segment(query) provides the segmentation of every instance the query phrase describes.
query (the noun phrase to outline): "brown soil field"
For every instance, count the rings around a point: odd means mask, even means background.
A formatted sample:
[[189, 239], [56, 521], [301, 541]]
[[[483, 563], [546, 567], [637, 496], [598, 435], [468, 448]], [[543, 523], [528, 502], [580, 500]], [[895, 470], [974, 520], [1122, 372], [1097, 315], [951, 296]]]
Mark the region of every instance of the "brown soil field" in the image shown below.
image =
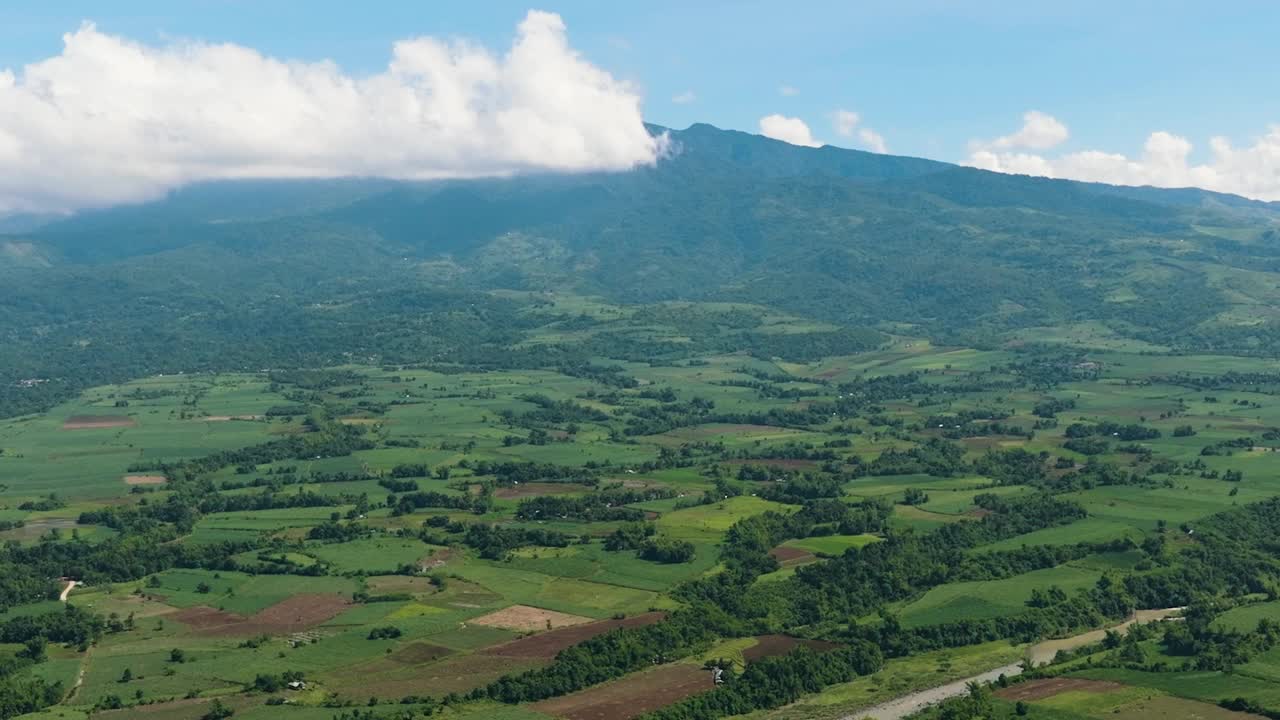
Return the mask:
[[592, 489], [585, 485], [574, 483], [556, 483], [530, 482], [508, 487], [499, 488], [494, 493], [495, 498], [512, 499], [548, 495], [558, 495], [583, 492], [588, 492]]
[[524, 632], [556, 629], [591, 623], [591, 618], [558, 612], [524, 605], [515, 605], [472, 619], [468, 622], [478, 625], [501, 628]]
[[[228, 626], [246, 620], [243, 616], [225, 612], [206, 606], [195, 606], [178, 611], [172, 615], [173, 619], [198, 630], [203, 630]], [[163, 596], [153, 596], [163, 601]]]
[[482, 652], [487, 655], [516, 658], [541, 658], [550, 659], [564, 649], [613, 629], [623, 627], [637, 627], [657, 623], [665, 617], [665, 613], [657, 612], [650, 612], [618, 620], [604, 620], [550, 631], [486, 648]]
[[216, 636], [250, 636], [264, 634], [284, 634], [302, 631], [320, 624], [336, 616], [349, 606], [349, 600], [338, 594], [317, 594], [298, 594], [247, 617], [225, 612], [203, 606], [189, 608], [174, 614], [173, 618], [194, 628], [199, 635]]
[[779, 546], [770, 550], [768, 554], [778, 560], [780, 564], [786, 565], [787, 563], [795, 564], [816, 558], [813, 554], [807, 551], [797, 548], [786, 546]]
[[168, 479], [164, 476], [154, 475], [125, 475], [123, 481], [128, 485], [157, 485], [166, 483]]
[[137, 426], [136, 420], [127, 416], [100, 416], [78, 415], [67, 418], [62, 426], [62, 430], [101, 429]]
[[696, 665], [679, 663], [633, 674], [581, 692], [532, 704], [530, 708], [538, 712], [569, 720], [626, 720], [663, 707], [687, 697], [714, 689], [710, 673]]
[[1078, 678], [1057, 677], [1029, 681], [1015, 684], [995, 692], [996, 696], [1006, 700], [1017, 701], [1031, 701], [1049, 698], [1068, 691], [1080, 691], [1102, 693], [1123, 689], [1125, 685], [1119, 683]]
[[393, 653], [388, 657], [393, 661], [404, 664], [421, 664], [434, 661], [454, 654], [453, 650], [444, 647], [421, 642], [415, 642]]
[[802, 645], [810, 648], [819, 653], [837, 648], [840, 644], [817, 640], [802, 639], [780, 634], [756, 636], [757, 644], [744, 650], [743, 657], [745, 661], [750, 662], [766, 657], [770, 657], [785, 654]]

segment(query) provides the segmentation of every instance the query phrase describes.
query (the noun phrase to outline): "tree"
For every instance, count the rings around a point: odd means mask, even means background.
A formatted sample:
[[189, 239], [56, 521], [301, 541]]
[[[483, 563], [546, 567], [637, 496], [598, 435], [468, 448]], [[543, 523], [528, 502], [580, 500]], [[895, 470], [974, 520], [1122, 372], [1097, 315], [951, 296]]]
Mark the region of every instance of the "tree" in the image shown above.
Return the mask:
[[904, 492], [903, 504], [911, 506], [922, 505], [929, 501], [929, 495], [924, 491], [917, 488], [909, 488]]
[[219, 699], [215, 699], [210, 705], [208, 710], [205, 714], [201, 716], [201, 720], [223, 720], [234, 715], [234, 710], [226, 705]]
[[170, 653], [170, 662], [181, 664], [185, 662], [185, 651], [179, 648], [173, 648]]
[[42, 636], [37, 636], [29, 639], [25, 642], [24, 647], [20, 654], [36, 663], [44, 662], [47, 658], [47, 640]]
[[133, 674], [130, 668], [125, 668], [119, 680], [120, 683], [127, 683], [133, 681]]

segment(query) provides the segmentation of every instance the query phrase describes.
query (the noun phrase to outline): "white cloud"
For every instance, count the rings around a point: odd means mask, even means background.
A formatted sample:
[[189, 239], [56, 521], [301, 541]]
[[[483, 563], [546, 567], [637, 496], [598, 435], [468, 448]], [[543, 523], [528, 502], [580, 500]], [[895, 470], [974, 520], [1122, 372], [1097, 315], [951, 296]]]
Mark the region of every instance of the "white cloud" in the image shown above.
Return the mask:
[[793, 86], [787, 85], [779, 86], [779, 93], [785, 97], [792, 97], [800, 94], [800, 90]]
[[836, 133], [842, 137], [853, 137], [855, 129], [860, 121], [860, 117], [858, 113], [843, 109], [839, 109], [833, 112], [832, 117], [833, 125]]
[[811, 147], [819, 147], [823, 144], [814, 138], [809, 127], [803, 120], [793, 117], [788, 117], [778, 114], [773, 114], [760, 118], [759, 123], [760, 133], [764, 136], [789, 143], [795, 145]]
[[672, 97], [672, 102], [676, 104], [690, 104], [697, 101], [697, 95], [691, 90], [687, 90]]
[[858, 133], [860, 139], [865, 147], [870, 150], [877, 153], [886, 153], [888, 150], [883, 136], [876, 132], [868, 128], [862, 128]]
[[1180, 187], [1191, 186], [1263, 200], [1280, 200], [1280, 124], [1275, 124], [1248, 146], [1237, 147], [1223, 137], [1212, 137], [1209, 143], [1211, 158], [1206, 162], [1197, 165], [1190, 162], [1193, 145], [1188, 139], [1165, 131], [1151, 132], [1140, 156], [1133, 157], [1096, 150], [1088, 150], [1053, 156], [1024, 152], [1003, 152], [996, 148], [980, 146], [972, 151], [965, 164], [993, 171], [1137, 186]]
[[0, 69], [0, 212], [61, 210], [149, 199], [191, 181], [233, 178], [371, 176], [417, 179], [506, 175], [526, 171], [620, 170], [656, 161], [666, 139], [652, 139], [643, 127], [640, 98], [633, 88], [587, 62], [569, 46], [560, 16], [531, 10], [518, 27], [512, 46], [502, 56], [467, 42], [420, 37], [395, 43], [387, 70], [368, 77], [353, 77], [330, 62], [304, 63], [268, 57], [243, 46], [189, 42], [154, 48], [102, 33], [90, 24], [64, 36], [63, 53], [14, 72]]
[[979, 143], [983, 149], [991, 149], [1006, 150], [1016, 148], [1024, 148], [1042, 150], [1057, 146], [1068, 139], [1069, 131], [1065, 125], [1052, 116], [1039, 111], [1031, 110], [1023, 115], [1023, 125], [1017, 132], [996, 139], [988, 143]]
[[831, 115], [833, 128], [838, 135], [845, 138], [857, 138], [861, 146], [873, 152], [882, 153], [887, 152], [887, 147], [883, 136], [870, 128], [860, 127], [861, 119], [860, 115], [856, 112], [845, 109], [837, 109]]

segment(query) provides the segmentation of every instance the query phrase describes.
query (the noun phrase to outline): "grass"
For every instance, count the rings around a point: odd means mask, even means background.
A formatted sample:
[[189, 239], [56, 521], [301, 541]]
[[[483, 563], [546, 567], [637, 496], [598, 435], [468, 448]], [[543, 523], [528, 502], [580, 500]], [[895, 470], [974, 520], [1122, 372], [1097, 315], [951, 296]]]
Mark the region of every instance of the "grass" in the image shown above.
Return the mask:
[[1267, 706], [1274, 706], [1280, 702], [1280, 684], [1241, 675], [1211, 671], [1152, 673], [1134, 670], [1110, 668], [1086, 670], [1071, 673], [1071, 676], [1113, 681], [1129, 685], [1155, 689], [1174, 696], [1214, 703], [1223, 698], [1246, 697]]
[[807, 697], [792, 705], [772, 711], [754, 713], [746, 716], [752, 720], [815, 720], [848, 716], [859, 717], [856, 711], [918, 690], [936, 686], [982, 673], [992, 668], [1018, 662], [1025, 648], [1005, 642], [994, 642], [961, 648], [925, 653], [906, 658], [888, 660], [880, 672], [848, 682], [831, 686], [818, 695]]
[[1056, 584], [1070, 595], [1076, 590], [1092, 586], [1102, 575], [1101, 571], [1064, 565], [1059, 567], [1036, 571], [1001, 580], [951, 583], [934, 588], [901, 609], [900, 618], [904, 626], [911, 627], [939, 624], [964, 619], [981, 619], [1005, 616], [1024, 610], [1033, 590], [1038, 589], [1044, 590]]
[[1217, 617], [1214, 621], [1214, 627], [1248, 633], [1257, 627], [1259, 621], [1265, 619], [1273, 621], [1280, 621], [1280, 601], [1272, 601], [1247, 605], [1231, 609]]
[[[700, 424], [650, 436], [610, 437], [617, 420], [582, 423], [573, 442], [507, 445], [504, 436], [528, 433], [501, 418], [535, 407], [519, 396], [535, 392], [619, 415], [630, 405], [657, 406], [638, 389], [620, 389], [542, 369], [443, 374], [416, 369], [351, 366], [364, 380], [320, 393], [342, 417], [359, 419], [376, 447], [341, 457], [286, 460], [243, 471], [228, 467], [213, 473], [213, 482], [249, 480], [275, 469], [385, 473], [403, 462], [454, 466], [453, 481], [419, 478], [421, 489], [460, 495], [475, 478], [456, 464], [468, 460], [598, 463], [603, 484], [644, 480], [684, 495], [634, 506], [654, 513], [657, 532], [695, 544], [693, 562], [667, 565], [604, 549], [602, 540], [619, 522], [514, 522], [515, 499], [503, 499], [486, 515], [431, 510], [399, 516], [377, 506], [389, 493], [373, 478], [300, 487], [325, 496], [366, 494], [374, 507], [363, 522], [378, 534], [343, 544], [306, 541], [306, 530], [352, 505], [207, 514], [180, 543], [288, 541], [268, 552], [329, 567], [330, 576], [310, 577], [174, 569], [147, 580], [77, 589], [71, 601], [103, 613], [136, 614], [137, 630], [104, 639], [87, 658], [59, 647], [33, 673], [71, 685], [83, 662], [88, 669], [79, 703], [142, 689], [146, 698], [179, 697], [190, 690], [227, 696], [241, 718], [330, 718], [335, 711], [316, 707], [269, 708], [237, 691], [257, 673], [301, 669], [322, 681], [317, 704], [330, 689], [363, 701], [368, 677], [401, 694], [461, 688], [537, 664], [511, 663], [475, 651], [517, 637], [513, 632], [470, 624], [472, 618], [517, 603], [598, 619], [673, 606], [672, 587], [720, 571], [719, 546], [732, 523], [766, 511], [793, 512], [797, 507], [756, 498], [749, 483], [738, 498], [676, 509], [715, 487], [699, 449], [722, 443], [736, 462], [777, 456], [785, 443], [798, 442], [869, 462], [889, 448], [908, 448], [921, 438], [910, 429], [934, 413], [993, 407], [1011, 410], [1010, 422], [1030, 427], [1032, 406], [1049, 394], [1078, 403], [1030, 441], [1007, 437], [960, 440], [971, 459], [991, 445], [1075, 457], [1061, 448], [1064, 426], [1081, 419], [1147, 423], [1165, 434], [1147, 444], [1159, 458], [1198, 461], [1203, 445], [1280, 426], [1280, 405], [1261, 393], [1217, 391], [1218, 403], [1207, 401], [1204, 392], [1148, 380], [1155, 374], [1280, 370], [1276, 360], [1133, 354], [1147, 347], [1085, 324], [1025, 330], [1026, 339], [1084, 344], [1106, 369], [1104, 380], [1065, 381], [1050, 391], [1021, 387], [951, 393], [946, 390], [1021, 356], [1012, 352], [937, 347], [901, 336], [881, 351], [800, 363], [711, 354], [697, 363], [596, 361], [618, 365], [650, 389], [670, 389], [679, 400], [706, 397], [725, 415], [795, 409], [796, 399], [767, 397], [753, 388], [719, 383], [757, 379], [743, 369], [796, 378], [776, 385], [834, 396], [840, 382], [918, 370], [943, 399], [884, 401], [883, 413], [908, 429], [895, 431], [861, 417], [801, 429], [764, 425]], [[218, 421], [215, 417], [264, 414], [268, 407], [291, 403], [259, 373], [151, 378], [95, 389], [40, 416], [0, 420], [0, 519], [28, 524], [0, 537], [31, 543], [55, 526], [66, 539], [74, 528], [87, 543], [108, 540], [113, 531], [75, 524], [79, 513], [109, 505], [166, 501], [168, 488], [135, 494], [121, 480], [132, 462], [190, 457], [253, 445], [301, 431], [301, 421]], [[1170, 487], [1095, 487], [1065, 495], [1087, 509], [1088, 518], [973, 549], [974, 553], [1142, 537], [1163, 520], [1179, 540], [1178, 527], [1231, 507], [1280, 494], [1280, 453], [1244, 451], [1203, 460], [1210, 469], [1243, 469], [1242, 484], [1178, 474]], [[891, 608], [908, 627], [1021, 613], [1032, 591], [1056, 585], [1070, 593], [1093, 584], [1103, 573], [1131, 573], [1144, 556], [1137, 550], [1089, 556], [1058, 567], [996, 581], [946, 584]], [[1048, 720], [1161, 711], [1174, 695], [1211, 702], [1230, 694], [1280, 702], [1279, 650], [1259, 655], [1232, 674], [1134, 675], [1134, 697], [1066, 697], [1034, 704], [1030, 717]], [[754, 718], [831, 718], [913, 689], [971, 675], [1020, 659], [1021, 647], [994, 643], [888, 661], [887, 669]], [[257, 648], [237, 648], [238, 640], [200, 637], [164, 614], [201, 604], [248, 616], [296, 593], [352, 593], [361, 590], [409, 593], [408, 599], [348, 607], [295, 649], [280, 636]], [[929, 494], [922, 506], [894, 505], [891, 526], [921, 532], [976, 519], [973, 496], [987, 492], [1011, 498], [1032, 490], [978, 476], [915, 475], [854, 478], [843, 485], [844, 502], [900, 502], [909, 487]], [[424, 520], [438, 514], [456, 520], [560, 531], [590, 540], [563, 548], [521, 547], [499, 560], [485, 560], [463, 547], [450, 548], [440, 591], [422, 576], [386, 575], [429, 556], [433, 548], [415, 537]], [[825, 558], [878, 541], [866, 534], [794, 538], [784, 544]], [[637, 312], [590, 299], [554, 296], [538, 310], [621, 319]], [[128, 414], [137, 424], [127, 428], [62, 431], [63, 419], [76, 415]], [[1235, 608], [1218, 620], [1224, 627], [1247, 629], [1280, 613], [1275, 602]], [[454, 650], [446, 659], [401, 667], [387, 657], [416, 642]], [[477, 705], [439, 717], [546, 720], [520, 707]], [[761, 332], [779, 334], [815, 329], [797, 318], [765, 312]], [[71, 501], [61, 509], [36, 513], [17, 506], [52, 491]], [[646, 463], [688, 444], [693, 463], [660, 469]], [[739, 658], [750, 641], [730, 638], [698, 654]], [[397, 640], [367, 640], [369, 627], [391, 624], [404, 632]], [[550, 328], [532, 344], [601, 331]], [[7, 617], [60, 609], [49, 600], [9, 609]], [[681, 329], [656, 323], [643, 337], [678, 339]], [[193, 661], [174, 667], [166, 658], [179, 645]], [[1185, 423], [1197, 428], [1191, 438], [1172, 438], [1172, 428]], [[759, 578], [763, 584], [795, 575], [791, 566]], [[190, 719], [175, 706], [148, 716]], [[1102, 456], [1127, 468], [1132, 455]], [[126, 666], [136, 679], [117, 683]], [[256, 562], [256, 548], [237, 557]], [[827, 442], [849, 438], [851, 449]], [[257, 495], [258, 487], [228, 493]]]
[[784, 543], [785, 546], [792, 547], [810, 552], [819, 555], [837, 556], [842, 554], [849, 548], [860, 548], [872, 543], [880, 541], [880, 537], [868, 534], [858, 535], [836, 535], [812, 537], [796, 540], [791, 540]]
[[[217, 572], [202, 570], [172, 570], [154, 576], [156, 584], [148, 584], [144, 591], [150, 595], [162, 596], [166, 604], [181, 608], [205, 605], [239, 614], [251, 614], [300, 593], [352, 593], [357, 588], [353, 580], [334, 576], [305, 577], [286, 575], [249, 575], [231, 571]], [[199, 591], [202, 584], [208, 588], [207, 592]]]
[[405, 565], [415, 565], [432, 552], [432, 547], [415, 538], [384, 538], [378, 537], [343, 543], [312, 543], [307, 545], [306, 553], [320, 560], [330, 563], [336, 573], [357, 572], [368, 574], [383, 570], [394, 572], [398, 568]]

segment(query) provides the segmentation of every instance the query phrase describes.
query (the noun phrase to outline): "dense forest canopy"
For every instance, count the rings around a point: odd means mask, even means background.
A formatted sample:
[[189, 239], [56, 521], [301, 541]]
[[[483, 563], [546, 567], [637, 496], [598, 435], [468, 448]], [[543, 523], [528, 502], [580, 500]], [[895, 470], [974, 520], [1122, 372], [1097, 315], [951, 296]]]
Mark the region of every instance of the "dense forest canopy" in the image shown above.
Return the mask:
[[[0, 379], [6, 387], [25, 379], [49, 379], [50, 385], [3, 399], [3, 413], [21, 412], [88, 384], [151, 373], [325, 364], [355, 357], [392, 361], [469, 357], [516, 343], [532, 322], [529, 297], [493, 297], [492, 290], [575, 291], [629, 303], [680, 300], [743, 302], [782, 309], [862, 334], [814, 339], [809, 356], [858, 350], [870, 340], [865, 328], [901, 329], [949, 343], [987, 346], [1017, 338], [1030, 329], [1096, 326], [1094, 330], [1181, 350], [1271, 353], [1280, 337], [1266, 306], [1276, 300], [1272, 273], [1280, 272], [1279, 212], [1271, 205], [1206, 192], [1124, 188], [990, 173], [935, 162], [832, 148], [802, 148], [755, 136], [698, 125], [671, 133], [673, 154], [652, 167], [631, 172], [416, 184], [365, 180], [223, 183], [187, 188], [155, 203], [87, 212], [0, 238]], [[764, 332], [733, 340], [764, 356], [787, 356], [790, 345]]]

